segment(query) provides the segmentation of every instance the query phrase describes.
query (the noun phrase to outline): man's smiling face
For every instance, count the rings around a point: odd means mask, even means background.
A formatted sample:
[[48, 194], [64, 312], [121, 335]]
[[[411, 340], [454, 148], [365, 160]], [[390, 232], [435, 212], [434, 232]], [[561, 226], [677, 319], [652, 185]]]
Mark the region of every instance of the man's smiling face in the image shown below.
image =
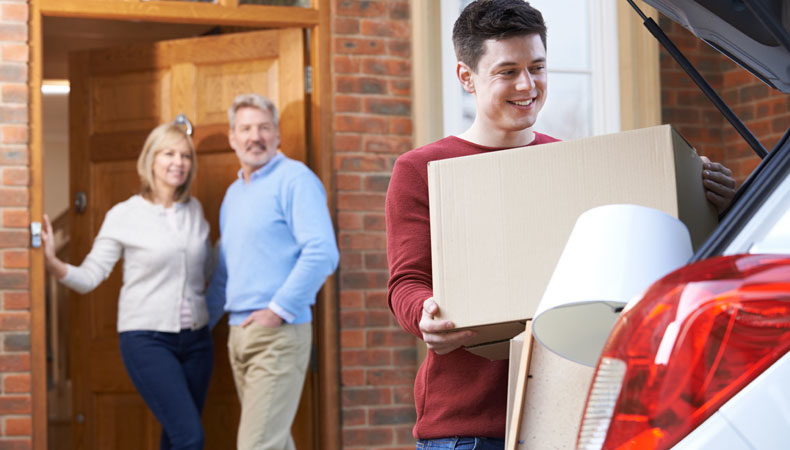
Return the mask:
[[538, 33], [497, 40], [491, 39], [485, 41], [485, 51], [479, 61], [475, 71], [469, 70], [469, 81], [464, 86], [467, 91], [474, 93], [477, 110], [477, 121], [485, 128], [495, 133], [517, 133], [533, 126], [546, 100], [547, 79], [546, 70], [546, 50]]
[[245, 173], [250, 173], [266, 164], [275, 156], [280, 143], [279, 129], [273, 120], [271, 112], [253, 107], [242, 107], [235, 112], [235, 123], [229, 134], [229, 141], [237, 156]]

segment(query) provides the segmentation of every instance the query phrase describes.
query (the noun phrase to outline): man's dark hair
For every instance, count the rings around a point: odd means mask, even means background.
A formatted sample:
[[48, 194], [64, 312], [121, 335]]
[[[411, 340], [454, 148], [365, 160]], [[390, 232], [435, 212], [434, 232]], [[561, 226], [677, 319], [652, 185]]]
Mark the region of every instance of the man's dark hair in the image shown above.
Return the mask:
[[502, 40], [512, 37], [539, 33], [545, 49], [546, 45], [546, 27], [541, 13], [523, 0], [476, 0], [469, 4], [461, 13], [454, 25], [452, 37], [457, 59], [465, 64], [473, 71], [477, 71], [477, 65], [485, 50], [484, 44], [487, 39]]

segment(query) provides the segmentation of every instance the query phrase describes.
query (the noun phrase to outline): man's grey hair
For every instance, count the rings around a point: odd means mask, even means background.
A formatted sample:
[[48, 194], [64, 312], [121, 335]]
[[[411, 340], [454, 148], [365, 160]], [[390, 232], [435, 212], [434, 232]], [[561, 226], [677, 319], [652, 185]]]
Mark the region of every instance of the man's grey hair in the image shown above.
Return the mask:
[[279, 121], [277, 109], [273, 102], [267, 98], [258, 94], [250, 93], [237, 95], [232, 104], [228, 110], [229, 125], [232, 130], [235, 126], [235, 119], [236, 113], [240, 108], [247, 107], [253, 107], [264, 111], [268, 110], [271, 114], [274, 125], [277, 127]]

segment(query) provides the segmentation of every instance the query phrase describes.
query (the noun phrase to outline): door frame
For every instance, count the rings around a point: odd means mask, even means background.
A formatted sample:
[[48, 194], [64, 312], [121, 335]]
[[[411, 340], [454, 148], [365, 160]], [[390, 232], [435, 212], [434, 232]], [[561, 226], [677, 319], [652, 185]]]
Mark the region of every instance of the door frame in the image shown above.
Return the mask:
[[[29, 151], [31, 180], [30, 191], [30, 216], [32, 221], [41, 221], [43, 213], [43, 128], [41, 84], [43, 77], [43, 16], [99, 19], [138, 20], [157, 22], [207, 24], [227, 26], [247, 26], [267, 28], [304, 28], [309, 30], [310, 65], [312, 69], [312, 92], [308, 95], [310, 110], [307, 157], [309, 166], [321, 178], [327, 193], [328, 207], [335, 221], [334, 179], [331, 161], [331, 133], [330, 0], [312, 0], [312, 8], [253, 5], [239, 5], [237, 0], [219, 0], [215, 3], [196, 3], [172, 1], [45, 0], [30, 0], [29, 44], [30, 48], [29, 96], [30, 120]], [[316, 304], [318, 364], [318, 435], [315, 440], [328, 450], [340, 449], [339, 360], [337, 310], [337, 278], [333, 274], [327, 281]], [[43, 251], [32, 251], [30, 272], [31, 312], [32, 430], [33, 448], [44, 450], [47, 446], [46, 335], [45, 273]]]

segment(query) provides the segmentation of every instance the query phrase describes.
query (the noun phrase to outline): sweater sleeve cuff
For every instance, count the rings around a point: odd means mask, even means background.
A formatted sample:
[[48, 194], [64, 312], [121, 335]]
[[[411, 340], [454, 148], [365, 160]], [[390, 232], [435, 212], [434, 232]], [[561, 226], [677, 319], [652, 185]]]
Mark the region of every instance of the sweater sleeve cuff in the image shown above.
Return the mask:
[[280, 317], [287, 323], [292, 323], [296, 318], [296, 316], [278, 305], [278, 304], [272, 302], [267, 307]]

